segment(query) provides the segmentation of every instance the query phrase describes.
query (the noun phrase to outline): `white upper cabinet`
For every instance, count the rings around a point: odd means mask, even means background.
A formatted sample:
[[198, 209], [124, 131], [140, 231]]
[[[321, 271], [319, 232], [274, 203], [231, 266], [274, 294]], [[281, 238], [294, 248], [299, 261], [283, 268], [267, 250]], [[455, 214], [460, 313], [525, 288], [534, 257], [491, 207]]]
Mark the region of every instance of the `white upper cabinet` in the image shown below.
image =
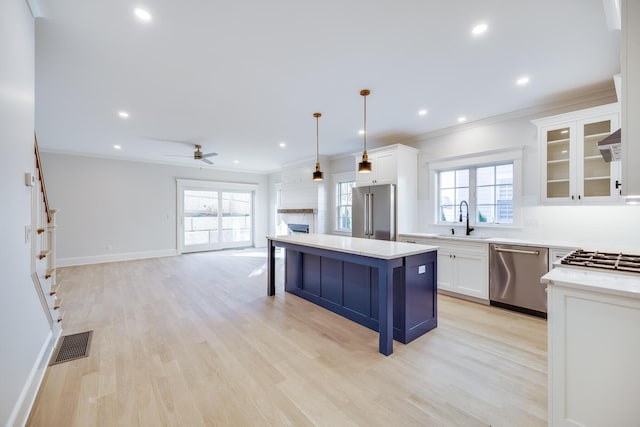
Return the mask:
[[541, 182], [541, 201], [547, 203], [559, 203], [610, 202], [620, 200], [620, 162], [604, 162], [597, 143], [619, 128], [619, 105], [615, 103], [532, 121], [538, 126]]
[[368, 152], [368, 158], [372, 165], [372, 171], [369, 173], [358, 173], [357, 170], [358, 163], [362, 161], [362, 155], [356, 156], [356, 186], [362, 186], [384, 184], [396, 184], [398, 172], [398, 155], [396, 150], [386, 150], [378, 152], [372, 150], [372, 152]]
[[418, 149], [400, 144], [393, 145], [368, 151], [368, 157], [373, 170], [369, 173], [357, 173], [358, 164], [362, 159], [362, 153], [355, 156], [356, 186], [362, 186], [392, 184], [396, 185], [396, 229], [398, 233], [417, 231], [417, 214], [418, 210], [417, 201], [418, 171]]

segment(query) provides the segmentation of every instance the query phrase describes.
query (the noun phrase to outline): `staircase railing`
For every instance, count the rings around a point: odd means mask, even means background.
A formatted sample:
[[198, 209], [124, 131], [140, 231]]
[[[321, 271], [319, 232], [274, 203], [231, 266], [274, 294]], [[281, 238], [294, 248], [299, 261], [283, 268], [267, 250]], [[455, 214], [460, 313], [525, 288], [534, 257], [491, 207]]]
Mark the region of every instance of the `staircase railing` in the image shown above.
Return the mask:
[[33, 234], [33, 242], [32, 246], [34, 259], [33, 280], [50, 323], [53, 330], [57, 332], [61, 330], [60, 323], [64, 315], [61, 306], [62, 301], [58, 295], [59, 284], [56, 272], [57, 268], [56, 261], [56, 214], [57, 210], [50, 207], [45, 186], [44, 176], [37, 139], [34, 134], [35, 165], [37, 172], [36, 192], [34, 196], [32, 208], [34, 212], [32, 226], [37, 232]]
[[43, 199], [48, 222], [52, 222], [52, 216], [51, 210], [49, 206], [48, 200], [42, 168], [41, 163], [39, 149], [38, 144], [37, 137], [34, 133], [34, 146], [35, 152], [36, 166], [38, 173], [38, 177], [41, 183], [41, 190], [43, 195]]

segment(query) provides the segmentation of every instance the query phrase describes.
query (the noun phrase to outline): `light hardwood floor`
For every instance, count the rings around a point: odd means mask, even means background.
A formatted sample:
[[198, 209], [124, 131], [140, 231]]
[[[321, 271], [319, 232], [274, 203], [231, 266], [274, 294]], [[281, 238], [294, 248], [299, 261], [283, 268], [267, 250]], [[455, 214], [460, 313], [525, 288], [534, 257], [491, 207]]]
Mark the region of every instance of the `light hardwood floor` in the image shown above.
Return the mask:
[[266, 250], [254, 249], [203, 253], [156, 259], [65, 268], [58, 273], [66, 314], [63, 322], [64, 334], [94, 330], [90, 357], [49, 367], [28, 423], [32, 426], [202, 426], [324, 425], [409, 426], [546, 426], [547, 411], [546, 321], [536, 318], [439, 295], [439, 327], [405, 346], [394, 341], [394, 352], [389, 358], [377, 353], [377, 333], [282, 291], [282, 259], [278, 260], [276, 297], [266, 297]]

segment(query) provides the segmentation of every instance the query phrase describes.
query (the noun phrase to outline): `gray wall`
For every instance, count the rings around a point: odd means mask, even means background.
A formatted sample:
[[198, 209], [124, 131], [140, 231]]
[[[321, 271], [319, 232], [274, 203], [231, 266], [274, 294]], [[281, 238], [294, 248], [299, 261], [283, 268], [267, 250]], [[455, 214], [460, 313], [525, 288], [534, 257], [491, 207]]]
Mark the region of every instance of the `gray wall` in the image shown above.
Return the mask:
[[24, 172], [34, 172], [33, 142], [34, 138], [34, 23], [26, 1], [1, 1], [0, 6], [0, 63], [0, 142], [1, 146], [0, 165], [0, 193], [5, 204], [0, 214], [0, 259], [2, 263], [2, 307], [0, 311], [0, 340], [2, 349], [0, 353], [0, 425], [22, 424], [33, 395], [29, 391], [30, 385], [39, 380], [42, 368], [38, 363], [42, 351], [51, 336], [48, 322], [31, 279], [31, 245], [25, 242], [25, 226], [31, 225], [31, 188], [24, 185]]
[[69, 265], [125, 259], [130, 259], [173, 254], [176, 248], [176, 200], [176, 178], [210, 181], [259, 184], [255, 196], [255, 246], [265, 246], [269, 215], [268, 206], [269, 191], [267, 175], [224, 171], [70, 155], [49, 153], [41, 153], [51, 206], [59, 210], [58, 217], [57, 242], [59, 265]]

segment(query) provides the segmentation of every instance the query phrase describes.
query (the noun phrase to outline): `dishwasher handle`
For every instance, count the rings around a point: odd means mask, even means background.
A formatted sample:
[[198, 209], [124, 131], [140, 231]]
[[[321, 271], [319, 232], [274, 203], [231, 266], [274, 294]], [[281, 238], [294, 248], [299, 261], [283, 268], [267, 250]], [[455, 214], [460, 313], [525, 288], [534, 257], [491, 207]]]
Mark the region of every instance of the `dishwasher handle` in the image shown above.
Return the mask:
[[495, 250], [497, 252], [513, 253], [530, 255], [534, 255], [538, 256], [540, 253], [540, 251], [527, 250], [511, 249], [496, 247]]

